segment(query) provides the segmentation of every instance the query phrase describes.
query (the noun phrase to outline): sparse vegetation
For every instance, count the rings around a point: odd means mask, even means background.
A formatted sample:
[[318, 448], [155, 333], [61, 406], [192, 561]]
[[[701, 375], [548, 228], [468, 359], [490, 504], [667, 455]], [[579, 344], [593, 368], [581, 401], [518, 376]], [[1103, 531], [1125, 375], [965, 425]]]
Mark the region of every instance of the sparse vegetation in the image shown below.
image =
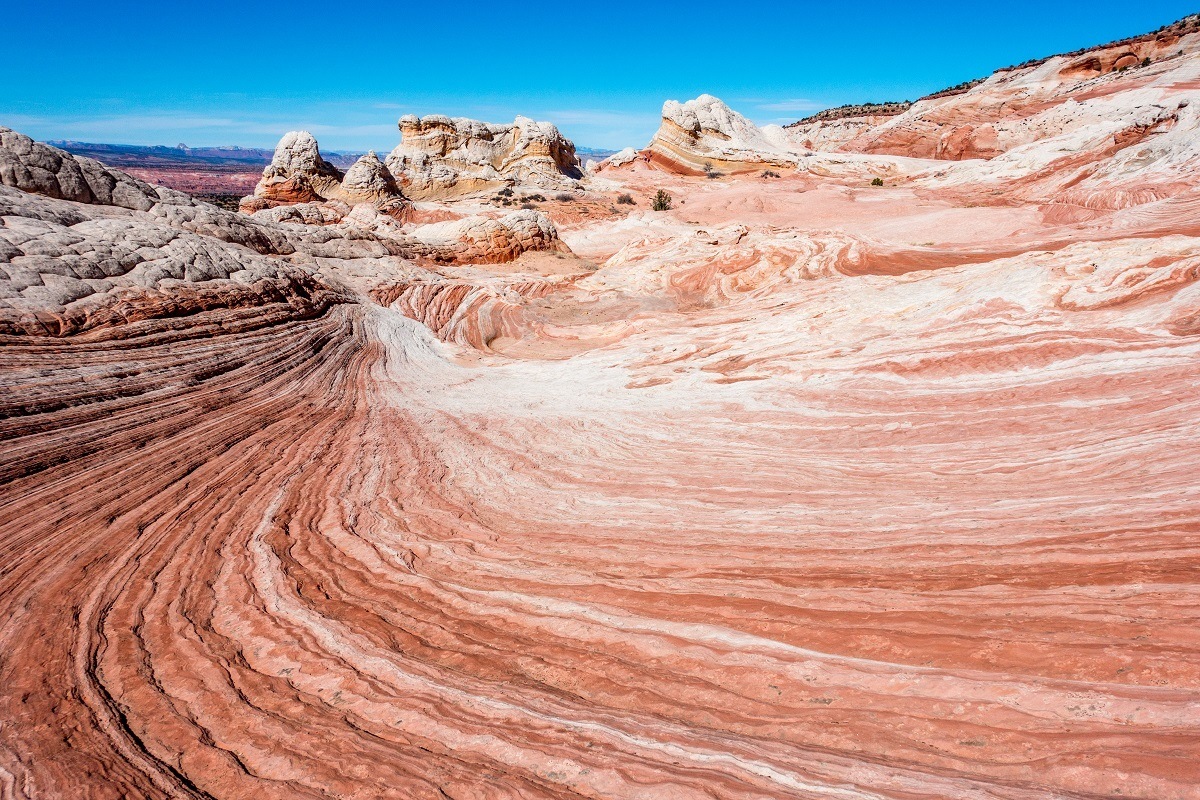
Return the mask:
[[521, 209], [526, 210], [533, 210], [535, 207], [533, 203], [527, 202], [523, 202], [520, 206]]
[[512, 197], [514, 193], [512, 189], [506, 186], [497, 192], [498, 196], [505, 197]]
[[545, 202], [546, 198], [539, 193], [532, 194], [523, 196], [519, 199], [525, 203]]
[[884, 185], [884, 182], [882, 178], [877, 177], [871, 180], [871, 186], [878, 186], [880, 187]]
[[672, 205], [672, 196], [664, 190], [659, 189], [652, 200], [652, 209], [656, 211], [666, 211], [671, 209]]
[[705, 163], [704, 168], [703, 166], [705, 176], [709, 179], [715, 179], [720, 177], [721, 175], [719, 172], [715, 171], [711, 164], [712, 163]]
[[768, 169], [761, 172], [761, 177], [766, 178], [780, 178], [780, 173]]
[[620, 194], [616, 199], [616, 203], [619, 205], [636, 205], [636, 202], [631, 194]]
[[575, 200], [575, 196], [571, 194], [563, 192], [564, 193], [559, 193], [555, 196], [555, 200], [562, 202], [572, 202]]
[[785, 126], [790, 128], [817, 122], [825, 122], [863, 116], [892, 116], [900, 114], [912, 107], [912, 101], [907, 101], [876, 103], [872, 102], [857, 104], [850, 104], [824, 110]]
[[197, 193], [192, 195], [197, 199], [211, 204], [227, 211], [238, 211], [241, 195], [218, 193]]
[[1141, 67], [1146, 67], [1150, 66], [1151, 62], [1151, 60], [1148, 56], [1146, 57], [1145, 57], [1141, 63]]

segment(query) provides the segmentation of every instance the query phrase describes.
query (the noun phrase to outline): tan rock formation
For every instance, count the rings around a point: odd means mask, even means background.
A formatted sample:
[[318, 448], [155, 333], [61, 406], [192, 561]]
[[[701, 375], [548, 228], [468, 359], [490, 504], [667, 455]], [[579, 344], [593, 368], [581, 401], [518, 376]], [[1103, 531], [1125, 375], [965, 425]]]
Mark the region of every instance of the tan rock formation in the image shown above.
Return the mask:
[[661, 127], [644, 152], [652, 164], [680, 174], [697, 175], [714, 172], [733, 173], [760, 171], [765, 168], [792, 168], [796, 161], [792, 146], [778, 126], [760, 128], [713, 96], [706, 94], [685, 103], [669, 100], [663, 106]]
[[515, 184], [551, 189], [575, 188], [582, 172], [574, 147], [552, 124], [518, 116], [510, 125], [491, 124], [468, 119], [432, 115], [421, 118], [409, 114], [399, 120], [402, 141], [387, 158], [386, 162], [406, 196], [416, 199], [452, 197]]
[[277, 203], [290, 203], [309, 202], [335, 198], [340, 189], [343, 173], [321, 157], [316, 139], [306, 131], [293, 131], [284, 135], [277, 146], [271, 164], [264, 169], [263, 176], [255, 190], [254, 196]]
[[288, 132], [279, 142], [271, 164], [266, 167], [253, 195], [243, 199], [240, 209], [246, 213], [254, 213], [284, 205], [330, 201], [339, 201], [350, 204], [372, 203], [378, 210], [403, 219], [409, 206], [390, 172], [373, 151], [361, 157], [344, 174], [321, 157], [316, 139], [306, 131]]

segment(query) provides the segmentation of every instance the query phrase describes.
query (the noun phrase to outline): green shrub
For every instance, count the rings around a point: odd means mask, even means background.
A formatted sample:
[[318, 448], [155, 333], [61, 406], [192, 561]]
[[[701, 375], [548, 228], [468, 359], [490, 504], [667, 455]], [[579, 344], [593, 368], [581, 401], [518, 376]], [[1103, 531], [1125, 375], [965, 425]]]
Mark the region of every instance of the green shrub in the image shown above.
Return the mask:
[[884, 182], [882, 178], [876, 177], [871, 182], [871, 186], [883, 186]]
[[652, 209], [656, 211], [663, 211], [670, 210], [672, 202], [671, 195], [664, 190], [659, 189], [654, 197], [652, 201]]
[[506, 187], [498, 191], [497, 195], [504, 197], [512, 197], [514, 193], [512, 189], [508, 187]]

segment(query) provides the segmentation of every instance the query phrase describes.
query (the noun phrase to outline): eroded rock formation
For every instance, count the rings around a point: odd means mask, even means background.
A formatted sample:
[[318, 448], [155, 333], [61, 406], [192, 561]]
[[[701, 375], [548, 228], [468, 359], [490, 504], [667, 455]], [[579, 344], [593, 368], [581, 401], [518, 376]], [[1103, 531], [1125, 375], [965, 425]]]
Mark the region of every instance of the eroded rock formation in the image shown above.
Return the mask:
[[[1196, 65], [1200, 47], [1200, 15], [1194, 15], [1155, 33], [1000, 70], [985, 80], [969, 82], [961, 91], [940, 92], [923, 99], [901, 114], [888, 117], [856, 117], [843, 120], [808, 119], [787, 128], [793, 140], [822, 149], [944, 159], [991, 158], [1038, 141], [1070, 136], [1087, 127], [1111, 137], [1138, 127], [1145, 127], [1176, 113], [1179, 101], [1191, 102], [1195, 97]], [[1098, 143], [1075, 141], [1074, 147], [1095, 148]]]
[[697, 175], [715, 172], [731, 173], [759, 171], [772, 167], [794, 168], [796, 161], [791, 144], [779, 126], [767, 126], [760, 128], [713, 96], [706, 94], [684, 103], [669, 100], [663, 105], [661, 126], [644, 153], [652, 163], [679, 174]]
[[289, 132], [281, 140], [253, 195], [242, 200], [242, 210], [251, 213], [287, 204], [339, 201], [351, 204], [371, 203], [380, 211], [405, 220], [410, 208], [409, 200], [447, 199], [513, 185], [551, 189], [576, 189], [583, 173], [573, 145], [552, 124], [519, 117], [511, 125], [498, 125], [467, 119], [432, 115], [424, 118], [408, 115], [398, 122], [402, 141], [382, 162], [373, 151], [363, 156], [344, 173], [323, 159], [316, 141], [309, 132]]
[[322, 158], [316, 139], [306, 131], [288, 133], [280, 140], [271, 163], [266, 167], [253, 195], [242, 200], [241, 209], [249, 214], [290, 204], [336, 201], [349, 204], [370, 203], [379, 211], [403, 218], [409, 205], [388, 169], [373, 151], [362, 156], [344, 173]]
[[410, 114], [399, 120], [402, 141], [385, 159], [407, 196], [418, 199], [451, 197], [514, 184], [519, 184], [551, 189], [575, 187], [582, 173], [574, 146], [552, 124], [518, 116], [510, 125], [493, 124], [467, 119], [432, 115], [421, 118]]
[[[370, 262], [379, 281], [387, 281], [392, 266], [376, 262], [389, 258], [420, 264], [504, 263], [533, 250], [566, 251], [552, 222], [539, 211], [517, 211], [499, 219], [483, 217], [406, 228], [386, 214], [387, 202], [365, 202], [352, 206], [341, 200], [285, 205], [246, 215], [223, 211], [172, 190], [151, 186], [85, 158], [78, 158], [5, 129], [0, 138], [0, 286], [0, 332], [62, 336], [88, 330], [117, 328], [138, 320], [169, 320], [219, 308], [269, 308], [282, 303], [301, 316], [319, 313], [330, 303], [348, 301], [341, 287], [342, 272], [362, 273], [361, 262]], [[290, 158], [281, 158], [272, 185], [329, 189], [334, 184], [331, 172], [311, 157], [316, 149], [302, 139], [291, 139]], [[346, 179], [367, 194], [379, 176], [377, 159], [352, 168]], [[315, 179], [326, 174], [329, 184]]]

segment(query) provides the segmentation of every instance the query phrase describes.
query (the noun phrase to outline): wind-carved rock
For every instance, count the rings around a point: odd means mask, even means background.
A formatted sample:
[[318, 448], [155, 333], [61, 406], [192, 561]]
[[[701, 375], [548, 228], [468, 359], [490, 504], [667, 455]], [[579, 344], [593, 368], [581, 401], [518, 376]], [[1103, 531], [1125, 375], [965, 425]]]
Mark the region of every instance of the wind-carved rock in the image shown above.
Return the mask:
[[264, 169], [263, 176], [255, 190], [256, 197], [279, 203], [309, 202], [326, 199], [333, 199], [340, 189], [343, 173], [321, 157], [316, 139], [308, 131], [294, 131], [284, 135], [277, 146], [271, 164]]
[[469, 119], [432, 115], [421, 118], [407, 114], [399, 120], [401, 142], [385, 160], [406, 196], [415, 199], [434, 199], [464, 195], [508, 185], [521, 184], [547, 188], [574, 188], [583, 174], [572, 142], [563, 136], [553, 124], [518, 116], [512, 124], [492, 124]]
[[344, 174], [321, 157], [316, 139], [306, 131], [289, 132], [280, 141], [271, 164], [265, 169], [253, 195], [242, 200], [242, 211], [253, 213], [277, 206], [338, 200], [351, 204], [370, 203], [382, 211], [403, 220], [410, 206], [408, 199], [433, 200], [456, 197], [510, 185], [524, 185], [546, 189], [576, 189], [583, 174], [573, 143], [562, 135], [555, 125], [518, 116], [512, 124], [492, 124], [469, 119], [432, 115], [422, 118], [409, 114], [399, 121], [401, 143], [382, 161], [373, 151], [362, 157]]
[[364, 156], [343, 175], [321, 158], [316, 142], [307, 132], [286, 135], [255, 196], [242, 206], [260, 204], [252, 215], [229, 212], [170, 189], [153, 186], [87, 158], [79, 157], [0, 127], [0, 335], [63, 336], [135, 325], [141, 330], [169, 328], [175, 319], [201, 314], [220, 320], [310, 318], [333, 304], [353, 300], [342, 292], [342, 273], [385, 279], [397, 261], [448, 266], [505, 263], [532, 251], [569, 252], [549, 217], [536, 210], [517, 211], [498, 219], [482, 216], [429, 225], [401, 225], [400, 214], [408, 207], [385, 164], [372, 152]]
[[340, 187], [339, 199], [351, 204], [364, 203], [372, 203], [380, 210], [398, 217], [408, 206], [404, 199], [395, 179], [387, 167], [378, 157], [374, 151], [370, 151], [355, 162], [345, 174]]
[[645, 151], [651, 163], [673, 172], [695, 175], [716, 172], [726, 173], [749, 172], [771, 167], [793, 168], [798, 161], [784, 130], [774, 125], [759, 127], [714, 96], [705, 94], [684, 104], [670, 99], [664, 103], [660, 128]]
[[266, 167], [253, 195], [242, 200], [241, 209], [250, 214], [283, 205], [340, 201], [350, 204], [371, 203], [379, 210], [401, 218], [409, 206], [387, 168], [373, 151], [362, 157], [345, 173], [322, 158], [316, 139], [307, 131], [286, 133], [278, 144], [271, 164]]

